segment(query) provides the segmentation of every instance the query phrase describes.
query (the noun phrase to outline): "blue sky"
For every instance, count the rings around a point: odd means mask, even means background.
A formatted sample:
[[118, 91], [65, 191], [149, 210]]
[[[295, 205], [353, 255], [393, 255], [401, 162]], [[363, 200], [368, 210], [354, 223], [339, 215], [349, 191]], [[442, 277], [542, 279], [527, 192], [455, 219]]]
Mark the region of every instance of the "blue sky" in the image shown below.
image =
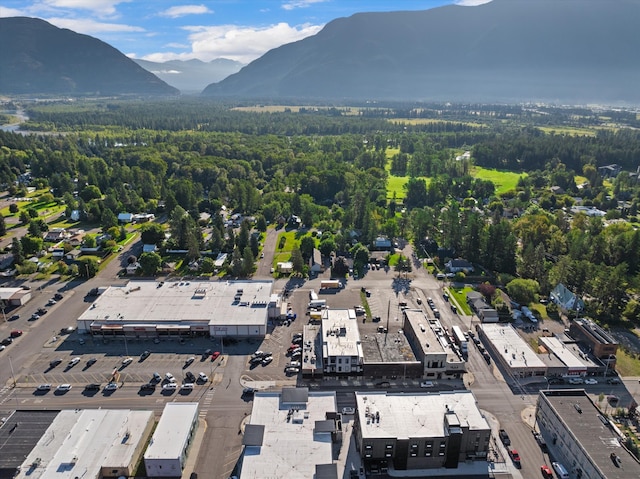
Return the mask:
[[157, 61], [198, 59], [208, 61], [218, 58], [228, 58], [247, 64], [271, 49], [317, 33], [327, 23], [335, 18], [349, 16], [358, 12], [404, 10], [422, 10], [453, 3], [471, 6], [488, 2], [490, 0], [208, 0], [1, 0], [0, 17], [25, 16], [41, 18], [57, 26], [99, 38], [131, 57]]

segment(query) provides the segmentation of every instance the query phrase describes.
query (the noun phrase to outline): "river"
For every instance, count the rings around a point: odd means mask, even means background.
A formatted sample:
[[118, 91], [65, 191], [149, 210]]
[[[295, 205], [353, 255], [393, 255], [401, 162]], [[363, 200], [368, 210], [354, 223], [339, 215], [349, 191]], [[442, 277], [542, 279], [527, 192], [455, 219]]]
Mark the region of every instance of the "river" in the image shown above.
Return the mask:
[[0, 111], [2, 113], [17, 117], [20, 121], [13, 123], [0, 125], [0, 130], [10, 132], [23, 133], [27, 133], [19, 131], [19, 128], [22, 123], [27, 121], [28, 119], [24, 111], [25, 110], [6, 110]]

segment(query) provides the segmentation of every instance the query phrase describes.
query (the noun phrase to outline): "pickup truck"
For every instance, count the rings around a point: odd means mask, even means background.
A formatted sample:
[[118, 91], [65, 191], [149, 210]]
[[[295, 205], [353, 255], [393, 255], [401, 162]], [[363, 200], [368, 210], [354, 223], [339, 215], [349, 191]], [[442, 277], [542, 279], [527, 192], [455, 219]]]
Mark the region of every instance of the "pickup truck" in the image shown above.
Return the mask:
[[505, 429], [500, 429], [499, 432], [499, 436], [502, 443], [506, 446], [510, 446], [511, 443], [510, 438], [508, 434]]

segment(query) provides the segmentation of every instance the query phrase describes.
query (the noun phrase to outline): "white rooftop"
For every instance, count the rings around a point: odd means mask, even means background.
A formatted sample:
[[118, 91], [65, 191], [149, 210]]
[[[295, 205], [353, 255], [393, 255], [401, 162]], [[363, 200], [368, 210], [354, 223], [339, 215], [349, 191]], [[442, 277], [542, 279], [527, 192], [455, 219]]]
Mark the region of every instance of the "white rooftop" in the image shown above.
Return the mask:
[[0, 300], [6, 301], [10, 300], [12, 296], [18, 292], [24, 291], [27, 292], [21, 288], [0, 288]]
[[[442, 437], [446, 436], [444, 416], [447, 410], [454, 412], [459, 419], [461, 427], [473, 430], [489, 430], [490, 426], [477, 407], [476, 400], [471, 391], [406, 394], [408, 393], [374, 392], [355, 392], [357, 408], [362, 437], [371, 438], [392, 438], [403, 439], [427, 437]], [[379, 421], [371, 419], [372, 415], [377, 417], [379, 412]]]
[[281, 478], [314, 478], [316, 464], [332, 464], [332, 446], [330, 433], [314, 433], [315, 422], [326, 420], [326, 412], [336, 412], [336, 394], [332, 391], [324, 392], [309, 392], [306, 404], [297, 406], [300, 410], [295, 413], [296, 419], [287, 417], [291, 406], [280, 402], [281, 392], [260, 392], [255, 394], [250, 424], [264, 426], [263, 446], [246, 446], [242, 460], [241, 479], [262, 479], [266, 477]]
[[[146, 442], [145, 431], [153, 418], [153, 411], [110, 410], [104, 409], [90, 409], [88, 410], [64, 410], [59, 413], [38, 443], [26, 458], [20, 472], [16, 477], [22, 479], [72, 479], [76, 477], [94, 478], [100, 476], [101, 467], [123, 468], [129, 466], [141, 442]], [[31, 466], [39, 459], [39, 463], [36, 468]]]
[[150, 443], [144, 455], [145, 460], [150, 459], [167, 459], [180, 458], [183, 452], [185, 444], [189, 437], [193, 422], [197, 419], [199, 403], [187, 402], [171, 402], [166, 404], [162, 415], [154, 432]]
[[325, 357], [352, 356], [360, 357], [363, 356], [360, 335], [357, 324], [357, 319], [355, 311], [351, 309], [328, 309], [323, 311], [322, 316], [322, 332], [323, 352]]
[[486, 336], [493, 345], [496, 352], [502, 356], [504, 363], [508, 364], [512, 368], [519, 368], [546, 369], [546, 365], [532, 349], [529, 345], [517, 332], [510, 324], [490, 323], [486, 323], [481, 326]]
[[263, 281], [209, 281], [205, 282], [179, 281], [161, 283], [153, 281], [131, 281], [123, 286], [111, 286], [99, 296], [96, 300], [77, 320], [81, 321], [99, 321], [105, 324], [140, 323], [162, 323], [197, 322], [209, 324], [223, 323], [237, 325], [265, 324], [267, 317], [267, 308], [271, 297], [272, 280]]
[[428, 318], [422, 310], [405, 310], [404, 315], [414, 331], [420, 347], [425, 355], [430, 354], [440, 354], [450, 351], [445, 333], [439, 322]]
[[541, 337], [540, 340], [546, 348], [554, 354], [568, 368], [569, 372], [576, 371], [586, 371], [588, 366], [596, 366], [580, 349], [575, 343], [566, 344], [556, 337]]

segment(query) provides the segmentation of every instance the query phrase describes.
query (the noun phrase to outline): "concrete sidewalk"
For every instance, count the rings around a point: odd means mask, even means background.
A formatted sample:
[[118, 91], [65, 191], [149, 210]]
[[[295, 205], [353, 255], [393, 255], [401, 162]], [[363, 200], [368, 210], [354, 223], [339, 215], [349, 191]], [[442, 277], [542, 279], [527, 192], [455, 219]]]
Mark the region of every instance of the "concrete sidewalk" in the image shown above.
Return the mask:
[[192, 442], [184, 469], [183, 469], [181, 477], [183, 479], [189, 479], [191, 475], [194, 471], [195, 467], [207, 428], [207, 424], [205, 418], [199, 418], [198, 428]]

